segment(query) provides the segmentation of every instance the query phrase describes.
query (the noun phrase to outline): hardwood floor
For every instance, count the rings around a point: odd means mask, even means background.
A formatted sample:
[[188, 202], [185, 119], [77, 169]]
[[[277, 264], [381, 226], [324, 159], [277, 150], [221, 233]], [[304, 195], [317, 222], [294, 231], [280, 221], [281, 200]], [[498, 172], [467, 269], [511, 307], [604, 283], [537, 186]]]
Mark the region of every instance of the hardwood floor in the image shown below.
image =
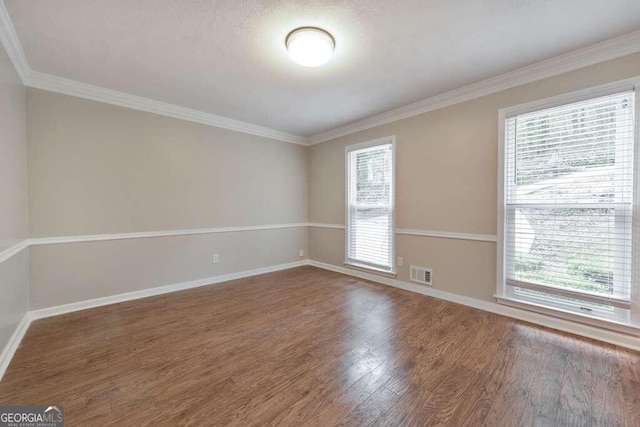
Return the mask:
[[67, 425], [139, 425], [143, 424], [246, 425], [489, 425], [617, 425], [640, 426], [640, 354], [469, 308], [311, 267], [306, 267], [84, 311], [33, 322], [0, 385], [0, 404], [64, 404]]

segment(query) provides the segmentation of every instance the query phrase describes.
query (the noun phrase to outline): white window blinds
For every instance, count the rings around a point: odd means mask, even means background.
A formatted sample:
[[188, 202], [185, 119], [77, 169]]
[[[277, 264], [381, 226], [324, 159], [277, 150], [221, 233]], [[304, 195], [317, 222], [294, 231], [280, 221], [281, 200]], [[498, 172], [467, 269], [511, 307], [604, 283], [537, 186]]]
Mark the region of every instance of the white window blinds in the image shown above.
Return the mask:
[[505, 282], [512, 295], [540, 302], [554, 300], [561, 306], [577, 306], [585, 312], [603, 310], [607, 307], [627, 309], [630, 305], [632, 277], [632, 227], [634, 180], [634, 91], [629, 91], [505, 118], [505, 205], [504, 264]]
[[347, 148], [347, 184], [346, 263], [378, 269], [388, 272], [394, 271], [394, 192], [393, 143], [389, 140], [380, 144], [365, 146], [358, 145]]

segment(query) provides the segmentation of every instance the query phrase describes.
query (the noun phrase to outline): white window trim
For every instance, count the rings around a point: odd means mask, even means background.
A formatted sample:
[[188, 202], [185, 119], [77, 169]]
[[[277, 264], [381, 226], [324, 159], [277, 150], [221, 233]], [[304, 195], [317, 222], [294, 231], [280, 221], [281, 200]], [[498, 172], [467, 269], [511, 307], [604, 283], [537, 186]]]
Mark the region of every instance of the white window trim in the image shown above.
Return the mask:
[[504, 246], [505, 228], [505, 123], [507, 118], [513, 116], [607, 95], [632, 90], [636, 90], [636, 99], [640, 99], [640, 76], [619, 81], [514, 106], [500, 109], [498, 115], [498, 131], [499, 135], [498, 160], [497, 225], [497, 288], [495, 297], [498, 303], [514, 306], [524, 309], [619, 331], [636, 335], [640, 332], [640, 249], [634, 242], [640, 241], [640, 185], [640, 108], [636, 103], [635, 118], [635, 135], [633, 220], [632, 227], [633, 231], [631, 309], [631, 317], [628, 325], [614, 321], [584, 316], [579, 314], [540, 306], [513, 299], [507, 289], [504, 258], [505, 254]]
[[[396, 139], [395, 135], [389, 136], [346, 146], [344, 155], [345, 163], [344, 173], [345, 197], [345, 225], [344, 258], [344, 265], [378, 274], [394, 277], [396, 276], [396, 203]], [[371, 147], [391, 143], [392, 157], [392, 173], [393, 185], [392, 198], [391, 221], [392, 230], [390, 234], [391, 242], [390, 246], [391, 254], [391, 270], [387, 271], [361, 263], [352, 262], [348, 256], [349, 215], [349, 179], [348, 175], [349, 167], [349, 152]]]

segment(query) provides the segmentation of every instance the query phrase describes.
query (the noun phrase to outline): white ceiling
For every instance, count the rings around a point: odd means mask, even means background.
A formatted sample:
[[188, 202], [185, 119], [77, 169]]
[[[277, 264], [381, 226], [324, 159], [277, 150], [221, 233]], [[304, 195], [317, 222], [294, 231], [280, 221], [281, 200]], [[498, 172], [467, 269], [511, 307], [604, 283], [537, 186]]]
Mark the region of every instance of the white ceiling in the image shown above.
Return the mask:
[[[304, 136], [308, 136], [614, 37], [640, 28], [640, 0], [292, 0], [4, 0], [29, 64], [33, 70]], [[285, 34], [298, 26], [318, 26], [331, 32], [337, 41], [333, 60], [320, 68], [303, 68], [289, 60], [284, 45]]]

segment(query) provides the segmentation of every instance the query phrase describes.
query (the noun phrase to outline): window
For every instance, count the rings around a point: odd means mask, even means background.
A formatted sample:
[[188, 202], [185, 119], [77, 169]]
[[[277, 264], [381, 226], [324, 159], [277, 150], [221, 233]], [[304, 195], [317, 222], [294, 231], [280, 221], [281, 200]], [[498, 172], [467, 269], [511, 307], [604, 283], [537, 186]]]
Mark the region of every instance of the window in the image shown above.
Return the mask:
[[582, 93], [565, 97], [559, 102], [547, 101], [500, 112], [503, 140], [501, 150], [501, 187], [498, 298], [561, 312], [577, 314], [601, 320], [630, 323], [633, 292], [633, 232], [634, 190], [635, 93], [632, 87], [628, 89], [610, 88], [589, 96]]
[[394, 256], [395, 251], [394, 226], [394, 136], [361, 144], [346, 147], [346, 182], [346, 264], [392, 273], [395, 271]]

